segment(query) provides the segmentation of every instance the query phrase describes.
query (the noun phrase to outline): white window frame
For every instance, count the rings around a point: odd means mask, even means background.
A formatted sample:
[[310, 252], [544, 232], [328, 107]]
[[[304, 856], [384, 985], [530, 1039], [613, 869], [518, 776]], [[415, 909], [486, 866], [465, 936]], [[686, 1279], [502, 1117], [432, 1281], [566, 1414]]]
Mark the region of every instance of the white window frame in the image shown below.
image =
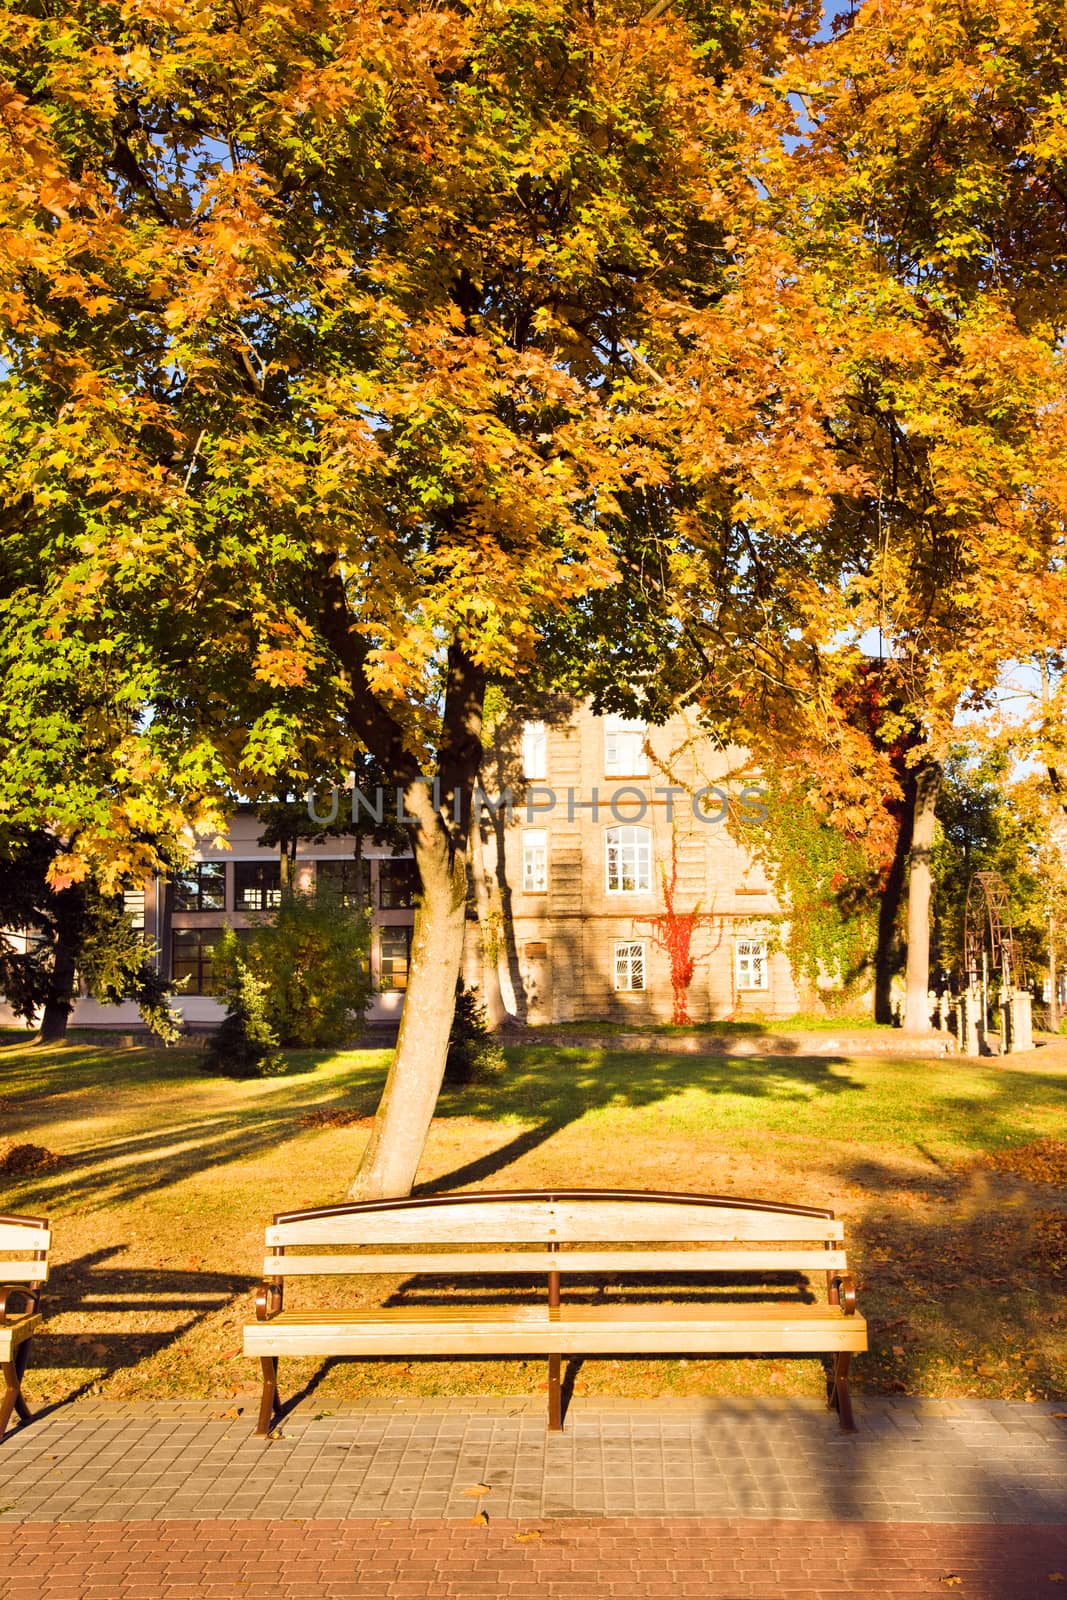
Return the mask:
[[547, 733], [546, 724], [542, 721], [526, 723], [523, 728], [522, 753], [523, 775], [527, 781], [547, 781]]
[[738, 992], [766, 992], [769, 988], [769, 979], [767, 941], [761, 938], [746, 937], [737, 939], [735, 947], [735, 975]]
[[629, 940], [614, 942], [614, 988], [617, 993], [645, 992], [647, 988], [647, 961], [645, 940]]
[[605, 878], [607, 894], [652, 892], [652, 829], [635, 824], [620, 824], [605, 829]]
[[612, 715], [604, 718], [604, 775], [611, 777], [642, 777], [648, 775], [648, 757], [644, 745], [647, 734], [647, 725], [644, 721]]
[[548, 886], [548, 841], [547, 830], [542, 829], [524, 830], [522, 837], [522, 879], [523, 893], [530, 894], [546, 893]]

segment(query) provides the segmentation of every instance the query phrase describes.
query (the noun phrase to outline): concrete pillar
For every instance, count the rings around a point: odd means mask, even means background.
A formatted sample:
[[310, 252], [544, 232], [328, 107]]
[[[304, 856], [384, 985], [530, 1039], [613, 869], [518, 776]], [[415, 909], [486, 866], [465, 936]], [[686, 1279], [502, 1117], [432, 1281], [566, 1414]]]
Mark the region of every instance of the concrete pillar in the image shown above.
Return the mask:
[[956, 1001], [955, 1011], [956, 1033], [960, 1054], [976, 1056], [982, 1053], [984, 1030], [982, 1025], [980, 992], [972, 987], [961, 992]]
[[1014, 1053], [1034, 1049], [1032, 1029], [1032, 1000], [1029, 991], [1021, 989], [1012, 989], [1010, 999], [1004, 1006], [1008, 1021], [1007, 1030], [1007, 1052]]

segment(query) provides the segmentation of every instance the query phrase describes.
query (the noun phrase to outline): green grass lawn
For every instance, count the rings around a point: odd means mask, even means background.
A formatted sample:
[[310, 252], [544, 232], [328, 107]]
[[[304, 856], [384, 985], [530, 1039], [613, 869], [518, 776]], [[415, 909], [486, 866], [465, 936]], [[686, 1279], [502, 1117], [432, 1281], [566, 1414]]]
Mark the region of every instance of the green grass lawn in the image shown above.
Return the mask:
[[[561, 1185], [692, 1190], [830, 1206], [843, 1218], [873, 1349], [855, 1364], [859, 1392], [1067, 1397], [1067, 1233], [1066, 1046], [1057, 1042], [1015, 1063], [816, 1058], [737, 1059], [528, 1046], [511, 1049], [500, 1077], [443, 1095], [419, 1175], [422, 1190]], [[256, 1375], [239, 1351], [267, 1223], [273, 1211], [342, 1200], [356, 1169], [389, 1057], [380, 1050], [295, 1054], [291, 1076], [241, 1083], [201, 1075], [196, 1051], [117, 1051], [86, 1044], [39, 1049], [15, 1034], [0, 1037], [0, 1131], [5, 1140], [42, 1146], [62, 1159], [36, 1176], [0, 1175], [0, 1210], [50, 1215], [56, 1235], [47, 1331], [35, 1342], [27, 1388], [39, 1400], [90, 1392], [109, 1397], [211, 1396], [245, 1405]], [[814, 1360], [586, 1362], [577, 1374], [575, 1393], [819, 1395], [823, 1373]], [[288, 1389], [316, 1377], [320, 1403], [378, 1393], [523, 1393], [545, 1388], [544, 1363], [375, 1363], [289, 1364]], [[400, 1281], [359, 1280], [351, 1296], [373, 1302], [400, 1291]]]

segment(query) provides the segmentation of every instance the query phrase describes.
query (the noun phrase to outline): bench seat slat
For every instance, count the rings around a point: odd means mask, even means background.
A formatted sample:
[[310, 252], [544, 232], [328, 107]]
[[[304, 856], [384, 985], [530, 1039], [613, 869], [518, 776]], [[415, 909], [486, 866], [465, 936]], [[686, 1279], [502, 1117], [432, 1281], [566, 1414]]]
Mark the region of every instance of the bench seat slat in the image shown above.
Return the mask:
[[615, 1251], [568, 1248], [556, 1253], [535, 1250], [507, 1252], [414, 1252], [410, 1254], [266, 1255], [262, 1267], [265, 1277], [372, 1274], [389, 1275], [438, 1274], [463, 1275], [544, 1273], [555, 1270], [565, 1274], [587, 1273], [742, 1272], [842, 1272], [848, 1269], [845, 1251], [821, 1249], [694, 1250]]
[[401, 1308], [313, 1313], [282, 1313], [268, 1321], [244, 1327], [244, 1347], [246, 1355], [453, 1355], [460, 1358], [522, 1354], [643, 1354], [757, 1352], [822, 1353], [833, 1350], [861, 1351], [867, 1347], [865, 1319], [828, 1305], [725, 1305], [703, 1306], [563, 1307], [550, 1313], [548, 1307], [457, 1308]]
[[779, 1242], [841, 1241], [844, 1235], [841, 1221], [810, 1215], [688, 1203], [594, 1200], [498, 1201], [410, 1210], [399, 1209], [301, 1217], [267, 1227], [266, 1244], [273, 1247], [315, 1244], [351, 1245], [506, 1244], [584, 1243]]
[[9, 1360], [15, 1348], [34, 1333], [43, 1321], [43, 1316], [39, 1312], [11, 1319], [0, 1326], [0, 1360]]

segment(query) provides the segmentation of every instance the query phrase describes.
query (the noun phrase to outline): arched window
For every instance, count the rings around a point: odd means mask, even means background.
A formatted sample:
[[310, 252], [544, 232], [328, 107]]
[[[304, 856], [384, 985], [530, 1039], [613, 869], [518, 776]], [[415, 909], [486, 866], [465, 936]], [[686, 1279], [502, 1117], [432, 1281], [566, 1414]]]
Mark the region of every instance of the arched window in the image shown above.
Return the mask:
[[547, 777], [547, 735], [546, 724], [542, 721], [528, 723], [524, 724], [522, 746], [523, 776], [528, 781], [544, 781]]
[[652, 870], [651, 829], [634, 825], [609, 827], [606, 831], [606, 886], [609, 893], [647, 892], [651, 890]]

